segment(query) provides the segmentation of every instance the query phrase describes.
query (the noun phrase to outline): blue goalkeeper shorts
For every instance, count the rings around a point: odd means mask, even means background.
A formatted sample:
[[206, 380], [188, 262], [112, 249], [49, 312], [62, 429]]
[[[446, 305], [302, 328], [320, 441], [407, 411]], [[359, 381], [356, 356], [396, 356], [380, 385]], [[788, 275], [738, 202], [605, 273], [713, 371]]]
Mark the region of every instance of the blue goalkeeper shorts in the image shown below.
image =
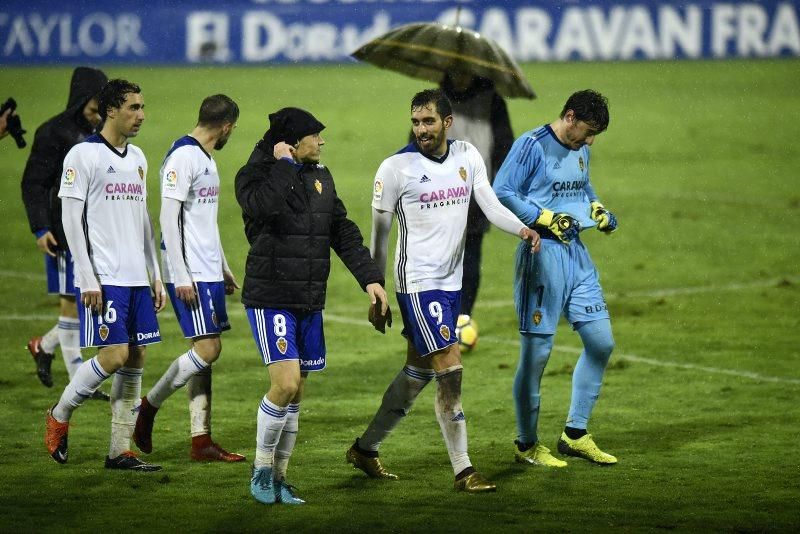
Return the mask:
[[558, 322], [562, 314], [573, 326], [578, 323], [610, 318], [597, 271], [584, 244], [578, 238], [567, 245], [552, 239], [542, 239], [541, 252], [530, 255], [530, 246], [525, 242], [521, 242], [516, 250], [515, 264], [514, 297], [520, 332], [539, 334], [555, 334]]

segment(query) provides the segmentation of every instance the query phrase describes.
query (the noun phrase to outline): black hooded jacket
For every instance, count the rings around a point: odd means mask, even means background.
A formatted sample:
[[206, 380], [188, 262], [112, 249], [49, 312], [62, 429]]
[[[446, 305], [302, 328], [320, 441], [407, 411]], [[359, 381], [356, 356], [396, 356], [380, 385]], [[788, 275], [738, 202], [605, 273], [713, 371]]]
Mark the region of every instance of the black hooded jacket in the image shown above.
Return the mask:
[[58, 196], [63, 160], [70, 149], [93, 133], [93, 128], [83, 115], [84, 108], [88, 101], [98, 94], [107, 81], [106, 75], [100, 70], [84, 67], [77, 67], [73, 73], [67, 107], [65, 111], [43, 123], [36, 131], [30, 155], [27, 162], [22, 179], [22, 197], [27, 213], [31, 231], [36, 232], [47, 229], [52, 232], [61, 250], [68, 249], [61, 221], [61, 203]]
[[364, 290], [369, 283], [384, 283], [384, 279], [372, 260], [357, 224], [348, 219], [344, 205], [337, 195], [332, 175], [325, 166], [314, 164], [299, 165], [286, 160], [276, 160], [273, 155], [274, 137], [265, 134], [265, 139], [259, 142], [246, 165], [240, 169], [235, 180], [236, 197], [242, 209], [246, 236], [250, 244], [242, 293], [242, 301], [247, 307], [292, 309], [314, 311], [324, 309], [330, 266], [330, 249], [334, 250]]

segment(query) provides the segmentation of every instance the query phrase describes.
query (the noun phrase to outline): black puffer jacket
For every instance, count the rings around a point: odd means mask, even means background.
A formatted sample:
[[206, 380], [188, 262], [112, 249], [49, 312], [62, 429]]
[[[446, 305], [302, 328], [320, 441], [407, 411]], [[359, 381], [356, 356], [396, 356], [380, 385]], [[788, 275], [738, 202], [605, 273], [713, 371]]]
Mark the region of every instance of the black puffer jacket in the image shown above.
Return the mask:
[[324, 166], [311, 164], [297, 165], [285, 160], [279, 160], [257, 147], [249, 161], [238, 173], [235, 181], [236, 197], [242, 209], [246, 235], [250, 244], [241, 301], [248, 307], [320, 310], [324, 308], [330, 267], [330, 249], [334, 250], [354, 276], [363, 289], [370, 283], [384, 284], [384, 280], [363, 243], [363, 237], [355, 223], [348, 219], [345, 207], [337, 195], [332, 175]]
[[48, 229], [52, 232], [60, 249], [67, 250], [67, 243], [61, 223], [61, 204], [58, 194], [63, 161], [66, 155], [71, 148], [93, 133], [94, 129], [84, 116], [83, 111], [88, 101], [98, 94], [107, 81], [107, 77], [102, 71], [86, 67], [79, 67], [73, 72], [67, 109], [63, 112], [44, 123], [37, 129], [21, 183], [23, 201], [26, 209], [30, 226], [32, 232]]

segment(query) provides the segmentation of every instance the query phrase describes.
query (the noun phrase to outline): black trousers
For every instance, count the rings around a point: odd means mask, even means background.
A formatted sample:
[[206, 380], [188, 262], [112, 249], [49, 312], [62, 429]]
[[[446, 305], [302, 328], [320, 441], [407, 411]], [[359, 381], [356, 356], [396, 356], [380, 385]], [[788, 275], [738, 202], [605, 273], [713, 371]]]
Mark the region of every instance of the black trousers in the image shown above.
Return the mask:
[[461, 301], [460, 308], [460, 314], [472, 315], [472, 311], [477, 295], [480, 283], [480, 271], [482, 248], [482, 243], [485, 233], [483, 232], [468, 232], [466, 235], [463, 269]]

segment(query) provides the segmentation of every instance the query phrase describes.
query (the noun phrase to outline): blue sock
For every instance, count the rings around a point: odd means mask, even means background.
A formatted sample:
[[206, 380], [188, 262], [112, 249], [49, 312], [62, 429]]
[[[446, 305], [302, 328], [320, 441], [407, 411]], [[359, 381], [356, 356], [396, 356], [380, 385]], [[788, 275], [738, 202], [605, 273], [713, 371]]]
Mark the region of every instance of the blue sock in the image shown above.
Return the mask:
[[581, 324], [577, 329], [584, 345], [584, 349], [577, 363], [573, 374], [571, 403], [566, 425], [578, 429], [586, 429], [588, 421], [600, 391], [604, 372], [614, 347], [614, 343], [609, 320], [605, 319]]
[[553, 344], [554, 335], [541, 335], [522, 333], [521, 340], [520, 357], [513, 386], [518, 435], [518, 441], [526, 446], [538, 442], [537, 429], [540, 401], [540, 384], [544, 369], [548, 361]]

